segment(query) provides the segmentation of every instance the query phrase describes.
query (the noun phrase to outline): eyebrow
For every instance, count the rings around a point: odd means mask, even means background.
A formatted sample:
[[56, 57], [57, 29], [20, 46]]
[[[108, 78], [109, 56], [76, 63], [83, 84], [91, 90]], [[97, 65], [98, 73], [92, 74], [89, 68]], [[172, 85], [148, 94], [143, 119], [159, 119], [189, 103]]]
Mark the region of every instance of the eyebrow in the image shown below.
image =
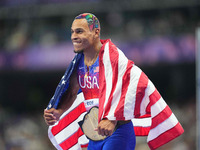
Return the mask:
[[85, 30], [82, 28], [76, 28], [73, 30], [71, 27], [71, 31], [79, 30]]

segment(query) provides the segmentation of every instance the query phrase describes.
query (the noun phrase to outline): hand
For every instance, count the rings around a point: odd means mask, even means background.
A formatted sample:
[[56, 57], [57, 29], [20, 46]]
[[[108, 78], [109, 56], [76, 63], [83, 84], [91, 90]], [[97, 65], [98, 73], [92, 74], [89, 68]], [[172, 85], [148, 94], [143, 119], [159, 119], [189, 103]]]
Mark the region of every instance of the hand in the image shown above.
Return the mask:
[[61, 111], [54, 108], [52, 108], [48, 110], [46, 108], [44, 111], [44, 115], [43, 116], [45, 121], [47, 125], [54, 125], [59, 119], [62, 113]]
[[105, 119], [103, 120], [101, 120], [96, 130], [95, 128], [95, 131], [98, 131], [98, 134], [104, 136], [111, 136], [114, 130], [117, 123], [117, 121], [113, 121]]

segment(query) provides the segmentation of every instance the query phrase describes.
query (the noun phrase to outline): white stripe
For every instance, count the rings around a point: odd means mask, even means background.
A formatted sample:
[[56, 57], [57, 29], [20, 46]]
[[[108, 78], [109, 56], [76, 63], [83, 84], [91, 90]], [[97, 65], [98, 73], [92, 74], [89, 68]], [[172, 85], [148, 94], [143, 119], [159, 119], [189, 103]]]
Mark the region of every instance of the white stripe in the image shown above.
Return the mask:
[[85, 145], [89, 143], [89, 141], [85, 135], [83, 135], [79, 137], [78, 142], [80, 145]]
[[[66, 111], [60, 116], [60, 120], [73, 110], [79, 105], [83, 102], [84, 102], [84, 96], [82, 92], [78, 94], [76, 99], [70, 108]], [[56, 125], [56, 124], [55, 123], [55, 125]]]
[[49, 127], [48, 130], [48, 136], [53, 145], [55, 146], [57, 150], [63, 150], [57, 142], [54, 136], [51, 131], [51, 128], [53, 127]]
[[146, 114], [146, 109], [148, 105], [150, 102], [149, 96], [153, 93], [156, 89], [152, 82], [148, 79], [148, 84], [146, 89], [145, 90], [145, 94], [141, 102], [140, 108], [140, 112], [141, 116]]
[[115, 120], [117, 118], [114, 115], [116, 109], [120, 100], [122, 87], [122, 78], [126, 70], [128, 62], [128, 60], [125, 56], [122, 51], [118, 49], [119, 56], [118, 63], [118, 78], [115, 91], [113, 93], [113, 97], [111, 105], [112, 107], [111, 106], [110, 111], [107, 117], [107, 118], [111, 120]]
[[[64, 137], [60, 137], [59, 140], [53, 135], [51, 131], [52, 127], [57, 125], [59, 121], [58, 122], [53, 125], [54, 126], [49, 126], [48, 130], [48, 134], [49, 138], [52, 143], [56, 148], [58, 150], [62, 150], [62, 149], [59, 145], [60, 142], [58, 141], [62, 141], [66, 139], [66, 135], [67, 135], [69, 134], [65, 134]], [[60, 120], [64, 117], [70, 112], [74, 109], [84, 101], [84, 97], [82, 92], [78, 94], [76, 99], [75, 101], [70, 108], [61, 115]], [[84, 117], [82, 116], [81, 116], [82, 118]]]
[[83, 113], [77, 118], [79, 119], [77, 119], [61, 131], [55, 136], [55, 140], [60, 144], [61, 143], [65, 140], [67, 139], [76, 132], [77, 132], [77, 131], [79, 128], [79, 126], [77, 122], [81, 121], [86, 113], [87, 112]]
[[106, 43], [104, 51], [103, 59], [103, 63], [105, 70], [104, 68], [105, 72], [105, 76], [106, 84], [105, 82], [106, 86], [106, 95], [104, 104], [103, 109], [103, 113], [101, 117], [105, 116], [104, 115], [105, 109], [106, 104], [107, 106], [108, 99], [110, 95], [112, 87], [112, 67], [110, 62], [109, 51], [109, 43]]
[[128, 87], [127, 93], [125, 98], [124, 115], [126, 120], [132, 119], [134, 117], [134, 113], [135, 105], [136, 95], [137, 87], [140, 76], [142, 72], [137, 66], [133, 65], [133, 66], [130, 73], [130, 83]]
[[145, 94], [141, 102], [140, 107], [140, 115], [142, 116], [146, 114], [146, 108], [148, 105], [150, 101], [149, 97], [146, 91], [149, 89], [145, 89]]
[[162, 97], [155, 103], [155, 104], [151, 106], [151, 114], [152, 118], [159, 114], [162, 110], [164, 110], [167, 105], [165, 101], [164, 101]]
[[148, 80], [148, 84], [146, 89], [145, 90], [145, 94], [141, 102], [140, 111], [141, 116], [146, 114], [146, 109], [150, 101], [149, 96], [156, 90], [154, 85], [153, 84], [150, 80]]
[[148, 90], [146, 91], [149, 97], [156, 89], [154, 85], [149, 78], [147, 89], [148, 87]]
[[80, 147], [79, 143], [77, 143], [70, 148], [68, 149], [71, 150], [82, 150], [81, 145]]
[[151, 118], [143, 118], [139, 119], [133, 119], [131, 120], [135, 128], [136, 127], [150, 127], [151, 125]]
[[[167, 119], [163, 122], [159, 124], [159, 125], [152, 129], [151, 129], [147, 138], [147, 142], [148, 142], [156, 138], [163, 133], [164, 135], [164, 131], [165, 132], [177, 125], [178, 121], [172, 112], [172, 115]], [[173, 133], [172, 134], [173, 136]]]

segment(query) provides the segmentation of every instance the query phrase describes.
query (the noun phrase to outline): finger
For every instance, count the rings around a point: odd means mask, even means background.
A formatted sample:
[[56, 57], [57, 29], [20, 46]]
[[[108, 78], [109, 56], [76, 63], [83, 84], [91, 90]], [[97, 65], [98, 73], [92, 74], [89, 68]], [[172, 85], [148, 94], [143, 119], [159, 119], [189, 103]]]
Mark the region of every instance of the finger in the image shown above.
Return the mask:
[[57, 109], [53, 108], [50, 108], [52, 109], [45, 109], [44, 112], [48, 113], [52, 113]]
[[50, 117], [45, 117], [44, 119], [48, 121], [54, 120], [58, 120], [57, 119]]
[[48, 124], [46, 125], [54, 125], [56, 122], [56, 120], [53, 120], [45, 122]]
[[54, 115], [50, 114], [46, 114], [45, 116], [44, 114], [44, 119], [47, 120], [58, 120]]
[[100, 135], [104, 136], [105, 134], [105, 130], [104, 129], [100, 129], [99, 132]]
[[56, 121], [57, 123], [57, 120], [49, 117], [48, 117], [44, 118], [44, 119], [47, 125], [53, 125]]
[[111, 136], [113, 132], [111, 129], [108, 133], [108, 136]]
[[55, 117], [54, 115], [50, 113], [46, 113], [45, 115], [44, 113], [44, 118], [49, 118], [56, 119], [56, 115]]
[[44, 119], [53, 120], [57, 120], [57, 118], [55, 116], [51, 115], [48, 115], [44, 116]]
[[44, 113], [51, 113], [53, 111], [49, 109], [50, 110], [44, 109]]
[[101, 135], [101, 129], [102, 128], [98, 127], [98, 131], [97, 129], [99, 135]]
[[104, 133], [105, 136], [109, 136], [109, 131], [107, 130], [105, 130]]

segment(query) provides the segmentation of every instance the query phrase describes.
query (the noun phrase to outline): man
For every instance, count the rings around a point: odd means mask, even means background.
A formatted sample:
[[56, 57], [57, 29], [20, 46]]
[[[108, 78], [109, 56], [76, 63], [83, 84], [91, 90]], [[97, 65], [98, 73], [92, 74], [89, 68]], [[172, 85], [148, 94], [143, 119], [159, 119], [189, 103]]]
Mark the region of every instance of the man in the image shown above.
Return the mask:
[[[109, 40], [100, 40], [100, 24], [97, 18], [93, 14], [85, 13], [76, 17], [72, 24], [71, 31], [71, 38], [74, 48], [74, 53], [83, 53], [78, 63], [78, 65], [72, 74], [70, 78], [69, 86], [62, 96], [57, 109], [53, 108], [44, 111], [44, 118], [48, 126], [49, 125], [54, 125], [65, 111], [68, 110], [73, 103], [80, 87], [82, 91], [85, 99], [84, 103], [86, 110], [89, 111], [91, 107], [98, 106], [99, 108], [99, 118], [98, 116], [99, 123], [96, 130], [99, 135], [106, 136], [108, 137], [106, 139], [99, 141], [89, 141], [88, 149], [91, 150], [133, 150], [135, 147], [135, 137], [134, 128], [131, 119], [135, 118], [139, 118], [144, 116], [149, 117], [153, 114], [154, 115], [153, 111], [158, 110], [156, 113], [161, 111], [163, 113], [171, 111], [165, 104], [157, 91], [153, 85], [142, 71], [134, 65], [132, 61], [128, 60], [120, 50]], [[177, 134], [171, 138], [156, 146], [150, 148], [154, 149], [162, 145], [183, 133], [182, 127], [181, 126], [171, 113], [167, 113], [162, 121], [170, 117], [175, 120], [176, 123], [169, 127], [177, 130]], [[165, 108], [159, 110], [160, 107], [151, 109], [151, 106], [155, 106], [155, 104], [161, 105]], [[157, 121], [152, 120], [152, 124], [155, 129]], [[151, 141], [153, 139], [156, 139], [156, 137], [150, 137], [150, 141], [154, 145], [155, 141]], [[156, 114], [154, 118], [158, 119], [163, 118]], [[168, 131], [164, 129], [163, 133]]]

